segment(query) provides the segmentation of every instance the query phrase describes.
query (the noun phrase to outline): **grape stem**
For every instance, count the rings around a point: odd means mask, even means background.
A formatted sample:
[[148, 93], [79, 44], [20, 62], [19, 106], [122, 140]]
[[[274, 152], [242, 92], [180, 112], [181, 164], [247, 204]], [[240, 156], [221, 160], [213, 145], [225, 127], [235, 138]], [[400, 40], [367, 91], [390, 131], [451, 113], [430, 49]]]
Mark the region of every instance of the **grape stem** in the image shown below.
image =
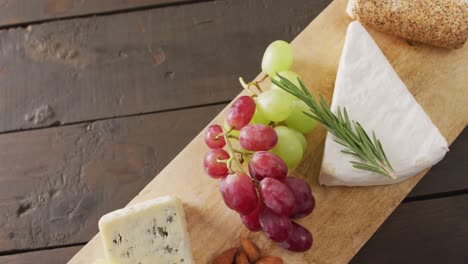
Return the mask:
[[251, 96], [258, 96], [258, 94], [254, 91], [250, 89], [250, 82], [249, 84], [245, 83], [245, 82], [242, 77], [239, 77], [239, 81], [242, 87], [248, 91], [253, 95]]
[[259, 187], [260, 182], [256, 180], [251, 178], [252, 181], [256, 189], [260, 188]]
[[233, 149], [234, 153], [236, 153], [240, 154], [240, 163], [243, 164], [245, 159], [244, 160], [244, 156], [253, 156], [253, 154], [246, 152], [241, 151], [236, 149]]
[[270, 123], [268, 125], [274, 128], [280, 125], [280, 124], [273, 121], [270, 121]]
[[247, 174], [243, 168], [241, 163], [240, 162], [236, 157], [236, 149], [234, 149], [231, 143], [230, 138], [230, 134], [233, 129], [234, 128], [230, 128], [228, 131], [224, 131], [224, 135], [223, 135], [225, 139], [227, 148], [229, 153], [230, 157], [227, 162], [227, 165], [229, 169], [231, 172], [233, 171], [231, 167], [232, 162], [234, 159], [234, 162], [238, 168], [238, 170], [242, 172]]
[[259, 84], [266, 80], [268, 77], [268, 75], [264, 75], [259, 81], [255, 81], [248, 84], [254, 85], [260, 92], [261, 94], [263, 91], [260, 86]]
[[265, 75], [263, 78], [258, 81], [254, 81], [252, 82], [246, 83], [242, 77], [239, 77], [239, 81], [242, 87], [251, 93], [252, 93], [253, 96], [258, 96], [259, 94], [251, 89], [251, 86], [254, 86], [260, 92], [258, 93], [262, 93], [263, 91], [260, 86], [259, 84], [266, 80], [268, 77], [268, 75]]
[[[231, 167], [232, 162], [233, 160], [239, 170], [240, 171], [246, 174], [251, 180], [258, 189], [259, 183], [260, 182], [250, 176], [251, 175], [246, 172], [243, 167], [242, 164], [244, 161], [244, 156], [252, 156], [253, 154], [239, 150], [233, 147], [231, 143], [230, 138], [232, 138], [231, 131], [232, 133], [233, 128], [231, 128], [227, 131], [226, 132], [223, 127], [223, 135], [225, 139], [228, 152], [230, 156], [230, 157], [226, 162], [228, 168], [230, 173], [234, 172]], [[237, 158], [236, 154], [240, 154], [240, 160], [238, 159]]]
[[237, 154], [238, 153], [244, 156], [253, 156], [253, 154], [247, 152], [243, 152], [239, 150], [236, 149], [234, 150]]
[[[223, 136], [227, 133], [229, 133], [233, 130], [231, 128], [230, 130], [226, 132], [220, 133], [213, 138], [216, 140], [220, 139], [218, 138], [221, 137], [225, 137]], [[228, 135], [231, 136], [233, 135]]]

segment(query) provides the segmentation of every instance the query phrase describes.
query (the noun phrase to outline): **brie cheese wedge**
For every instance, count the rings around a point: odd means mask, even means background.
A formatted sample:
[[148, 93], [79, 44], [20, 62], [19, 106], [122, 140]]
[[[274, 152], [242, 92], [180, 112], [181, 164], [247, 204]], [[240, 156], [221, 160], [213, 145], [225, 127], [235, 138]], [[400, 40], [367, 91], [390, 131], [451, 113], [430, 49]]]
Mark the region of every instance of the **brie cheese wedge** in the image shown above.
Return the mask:
[[349, 25], [338, 69], [331, 109], [335, 114], [338, 107], [346, 107], [350, 119], [361, 123], [366, 132], [371, 135], [374, 130], [377, 137], [381, 142], [389, 160], [397, 175], [395, 179], [352, 167], [351, 160], [360, 161], [352, 155], [341, 153], [344, 147], [333, 141], [334, 136], [328, 133], [326, 138], [324, 154], [319, 182], [324, 185], [331, 186], [335, 185], [362, 186], [391, 184], [403, 181], [440, 161], [448, 150], [448, 144], [444, 138], [398, 76], [377, 45], [369, 34], [359, 22], [355, 21]]

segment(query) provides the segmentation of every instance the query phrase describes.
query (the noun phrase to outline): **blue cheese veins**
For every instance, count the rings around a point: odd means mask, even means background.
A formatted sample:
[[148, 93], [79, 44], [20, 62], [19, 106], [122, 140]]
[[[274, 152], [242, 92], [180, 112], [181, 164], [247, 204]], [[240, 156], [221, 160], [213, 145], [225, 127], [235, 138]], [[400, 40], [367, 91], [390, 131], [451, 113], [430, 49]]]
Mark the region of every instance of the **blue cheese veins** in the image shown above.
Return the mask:
[[186, 226], [185, 217], [181, 201], [177, 198], [172, 196], [165, 196], [159, 198], [118, 210], [110, 213], [102, 217], [99, 222], [99, 227], [105, 251], [106, 260], [110, 264], [176, 264], [178, 263], [189, 264], [193, 263], [189, 239]]

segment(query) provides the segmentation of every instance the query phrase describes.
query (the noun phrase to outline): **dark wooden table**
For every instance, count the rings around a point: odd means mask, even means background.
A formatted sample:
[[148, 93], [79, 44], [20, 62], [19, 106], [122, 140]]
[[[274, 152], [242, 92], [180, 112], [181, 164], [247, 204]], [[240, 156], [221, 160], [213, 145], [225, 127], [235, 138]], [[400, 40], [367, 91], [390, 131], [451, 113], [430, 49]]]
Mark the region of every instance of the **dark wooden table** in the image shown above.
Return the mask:
[[[123, 206], [142, 188], [240, 91], [237, 76], [252, 78], [259, 72], [262, 53], [267, 44], [276, 39], [291, 40], [328, 5], [329, 1], [296, 0], [292, 1], [255, 0], [233, 1], [133, 0], [0, 0], [0, 263], [64, 263], [97, 232], [97, 220], [105, 213]], [[430, 171], [351, 262], [356, 263], [466, 263], [468, 257], [468, 133], [466, 129], [452, 146], [449, 155]]]

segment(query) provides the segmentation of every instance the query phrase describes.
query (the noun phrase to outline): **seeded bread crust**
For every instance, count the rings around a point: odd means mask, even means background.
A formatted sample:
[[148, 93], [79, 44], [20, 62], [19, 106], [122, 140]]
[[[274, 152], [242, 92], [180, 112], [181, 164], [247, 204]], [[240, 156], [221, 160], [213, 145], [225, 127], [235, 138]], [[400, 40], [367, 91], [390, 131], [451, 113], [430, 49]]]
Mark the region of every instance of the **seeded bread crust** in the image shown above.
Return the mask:
[[427, 44], [438, 47], [454, 49], [461, 48], [467, 40], [468, 34], [468, 0], [431, 0], [427, 1], [413, 0], [349, 0], [348, 12], [352, 17], [357, 19], [365, 26], [401, 37], [411, 41]]

